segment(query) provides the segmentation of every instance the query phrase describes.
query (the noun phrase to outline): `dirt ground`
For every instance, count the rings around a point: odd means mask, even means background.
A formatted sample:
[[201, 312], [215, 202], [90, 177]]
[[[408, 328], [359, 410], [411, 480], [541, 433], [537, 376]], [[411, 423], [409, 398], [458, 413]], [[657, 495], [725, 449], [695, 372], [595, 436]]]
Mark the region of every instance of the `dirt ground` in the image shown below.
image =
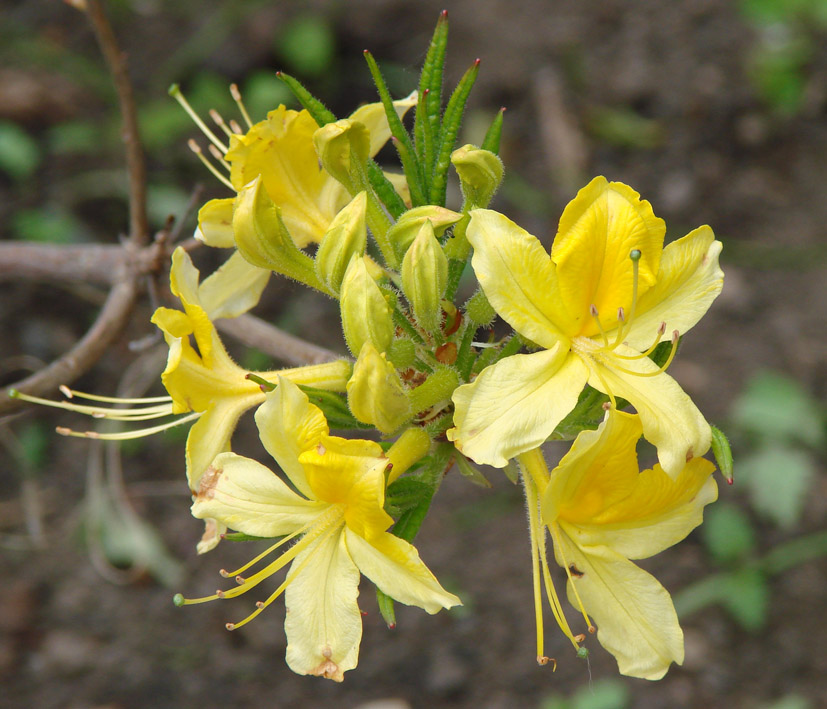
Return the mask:
[[[804, 26], [815, 46], [802, 70], [806, 83], [802, 104], [785, 116], [763, 102], [749, 76], [749, 59], [761, 37], [736, 3], [723, 0], [599, 0], [445, 1], [358, 0], [352, 3], [290, 2], [244, 4], [244, 14], [204, 57], [205, 65], [231, 82], [256, 69], [279, 69], [270, 42], [281, 26], [307, 9], [329, 19], [335, 35], [340, 84], [310, 83], [342, 115], [370, 96], [359, 51], [366, 47], [395, 68], [395, 80], [412, 88], [433, 24], [443, 6], [450, 11], [449, 76], [454, 82], [476, 57], [483, 59], [467, 125], [471, 140], [500, 105], [507, 107], [502, 155], [509, 175], [496, 207], [549, 243], [561, 209], [579, 186], [596, 173], [628, 183], [651, 201], [673, 238], [707, 222], [724, 243], [725, 289], [705, 319], [687, 336], [671, 371], [711, 421], [726, 424], [732, 402], [752, 375], [765, 368], [788, 373], [822, 401], [827, 387], [827, 277], [824, 227], [827, 213], [827, 32]], [[615, 661], [593, 641], [589, 666], [575, 658], [547, 619], [548, 652], [560, 661], [556, 674], [534, 662], [534, 625], [527, 531], [520, 491], [493, 471], [494, 490], [482, 491], [455, 474], [449, 475], [416, 542], [422, 557], [444, 584], [464, 598], [464, 608], [430, 617], [418, 609], [400, 608], [397, 628], [389, 632], [380, 618], [371, 585], [363, 584], [364, 635], [359, 665], [341, 685], [293, 675], [284, 664], [283, 603], [233, 634], [222, 627], [244, 607], [217, 603], [177, 609], [171, 592], [212, 593], [220, 569], [251, 557], [249, 544], [223, 545], [209, 556], [195, 556], [200, 523], [189, 516], [181, 437], [153, 439], [123, 455], [128, 498], [182, 566], [173, 590], [144, 575], [121, 584], [103, 578], [81, 532], [89, 449], [85, 441], [50, 438], [38, 473], [21, 477], [7, 448], [0, 452], [0, 705], [12, 707], [202, 707], [247, 705], [288, 709], [322, 706], [405, 709], [541, 707], [544, 700], [617, 675]], [[761, 708], [794, 693], [816, 707], [827, 706], [827, 563], [824, 558], [794, 567], [772, 581], [769, 623], [760, 631], [748, 634], [718, 607], [685, 618], [686, 661], [657, 683], [623, 678], [632, 706]], [[0, 283], [0, 384], [10, 381], [23, 354], [48, 359], [65, 350], [88, 324], [101, 295], [88, 289], [8, 281]], [[232, 3], [207, 2], [198, 12], [148, 0], [115, 4], [115, 28], [124, 42], [141, 98], [164, 98], [152, 79], [169, 55], [227, 14]], [[0, 174], [0, 235], [8, 240], [12, 214], [63, 193], [91, 167], [119, 168], [119, 156], [52, 157], [48, 155], [24, 190]], [[60, 119], [103, 116], [115, 108], [92, 96], [65, 69], [37, 67], [28, 76], [42, 90], [23, 117], [35, 136]], [[92, 35], [78, 13], [59, 3], [34, 2], [1, 10], [21, 31], [57, 40], [68, 52], [99, 62]], [[289, 286], [276, 286], [257, 314], [293, 326], [299, 335], [344, 350], [329, 307]], [[716, 570], [696, 534], [644, 565], [674, 592]], [[113, 392], [126, 365], [135, 359], [126, 344], [151, 332], [148, 303], [141, 308], [122, 343], [81, 382], [81, 388]], [[782, 533], [765, 524], [759, 527], [759, 550], [825, 526], [827, 490], [823, 453], [817, 480], [798, 527]], [[100, 240], [114, 243], [125, 223], [122, 203], [87, 199], [74, 212]], [[201, 178], [183, 141], [150, 161], [150, 181], [174, 177], [185, 191]], [[606, 117], [632, 110], [638, 120], [611, 139]], [[42, 531], [26, 527], [32, 494], [42, 507]], [[237, 449], [257, 452], [249, 421], [240, 429]], [[46, 426], [80, 424], [73, 417], [36, 412]], [[721, 498], [744, 506], [737, 486], [721, 488]], [[34, 419], [31, 414], [7, 423], [17, 434]], [[7, 56], [3, 61], [23, 76], [27, 64]]]

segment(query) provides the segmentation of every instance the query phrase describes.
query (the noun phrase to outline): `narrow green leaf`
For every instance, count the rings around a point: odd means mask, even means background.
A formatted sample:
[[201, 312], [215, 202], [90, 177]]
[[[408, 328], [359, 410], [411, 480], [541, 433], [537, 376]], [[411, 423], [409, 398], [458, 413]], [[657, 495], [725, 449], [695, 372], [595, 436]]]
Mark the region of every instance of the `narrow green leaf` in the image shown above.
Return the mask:
[[368, 169], [368, 178], [373, 189], [379, 199], [387, 209], [391, 216], [395, 220], [408, 209], [402, 198], [398, 193], [392, 184], [375, 161], [371, 159], [367, 163]]
[[396, 622], [394, 602], [392, 598], [383, 592], [377, 587], [376, 591], [378, 607], [380, 612], [389, 629], [392, 629], [396, 627]]
[[498, 112], [485, 135], [481, 148], [492, 152], [498, 156], [499, 152], [505, 108], [503, 106]]
[[310, 114], [320, 127], [337, 120], [335, 115], [319, 100], [312, 95], [297, 79], [283, 72], [277, 72], [276, 76], [287, 85], [301, 104]]
[[447, 10], [440, 14], [421, 72], [419, 86], [419, 100], [416, 108], [414, 129], [417, 155], [425, 167], [426, 174], [431, 174], [435, 157], [435, 142], [440, 122], [442, 79], [447, 45], [448, 27]]
[[392, 98], [377, 63], [369, 51], [365, 50], [364, 55], [384, 108], [392, 135], [410, 188], [413, 205], [424, 204], [423, 178], [411, 139], [395, 109]]
[[472, 323], [468, 323], [462, 337], [458, 350], [455, 366], [463, 382], [468, 382], [470, 378], [472, 368], [474, 361], [473, 352], [471, 347], [475, 333], [478, 329], [476, 325]]
[[722, 601], [729, 612], [745, 630], [754, 632], [760, 630], [765, 624], [767, 619], [770, 593], [767, 581], [763, 573], [756, 569], [744, 568], [730, 574], [727, 579], [726, 588]]
[[727, 436], [721, 430], [714, 426], [710, 426], [712, 434], [711, 445], [716, 462], [721, 473], [730, 485], [734, 483], [733, 470], [733, 458], [731, 448]]
[[472, 66], [463, 76], [452, 94], [445, 111], [439, 137], [439, 144], [430, 189], [430, 202], [437, 205], [444, 206], [447, 186], [447, 175], [450, 163], [450, 156], [453, 150], [461, 124], [468, 97], [478, 75], [480, 62], [478, 58]]

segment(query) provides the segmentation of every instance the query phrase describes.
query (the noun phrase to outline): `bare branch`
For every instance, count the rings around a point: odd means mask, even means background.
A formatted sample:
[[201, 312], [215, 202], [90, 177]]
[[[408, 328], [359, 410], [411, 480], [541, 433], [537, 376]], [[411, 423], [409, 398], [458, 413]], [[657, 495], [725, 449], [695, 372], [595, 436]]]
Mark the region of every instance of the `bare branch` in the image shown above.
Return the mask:
[[235, 338], [245, 345], [256, 348], [292, 366], [300, 366], [333, 361], [344, 357], [332, 351], [309, 343], [278, 328], [253, 315], [246, 314], [232, 319], [220, 319], [215, 321], [216, 327], [221, 331]]
[[115, 35], [99, 0], [86, 0], [86, 10], [95, 32], [97, 40], [112, 75], [118, 96], [123, 123], [123, 138], [126, 148], [126, 156], [129, 178], [130, 239], [133, 245], [145, 245], [149, 239], [149, 232], [146, 203], [147, 187], [145, 162], [138, 129], [137, 113], [132, 84], [128, 73], [125, 56], [119, 47]]

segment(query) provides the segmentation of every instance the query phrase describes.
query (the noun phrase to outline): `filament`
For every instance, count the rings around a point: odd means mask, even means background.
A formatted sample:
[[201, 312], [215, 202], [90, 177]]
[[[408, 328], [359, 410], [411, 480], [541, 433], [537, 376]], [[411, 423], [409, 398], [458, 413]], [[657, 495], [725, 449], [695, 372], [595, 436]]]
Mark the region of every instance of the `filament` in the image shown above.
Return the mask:
[[152, 435], [199, 418], [203, 412], [195, 412], [161, 425], [143, 429], [114, 433], [102, 433], [95, 431], [89, 431], [81, 432], [63, 427], [57, 427], [56, 432], [61, 435], [72, 437], [78, 437], [99, 440], [107, 440], [111, 441], [136, 439]]
[[593, 304], [589, 306], [589, 311], [595, 322], [604, 343], [604, 347], [608, 349], [609, 348], [609, 344], [607, 335], [600, 321], [599, 317], [599, 313], [595, 305]]
[[98, 401], [106, 403], [121, 403], [126, 404], [157, 403], [170, 401], [172, 397], [166, 396], [145, 397], [135, 398], [126, 398], [97, 395], [70, 389], [65, 385], [61, 385], [59, 388], [62, 394], [67, 398], [80, 398], [92, 401]]
[[229, 128], [221, 115], [214, 109], [210, 109], [209, 114], [212, 119], [220, 129], [224, 132], [227, 137], [231, 137], [233, 134]]
[[173, 84], [169, 89], [169, 93], [182, 107], [210, 141], [224, 154], [228, 151], [228, 147], [221, 142], [215, 134], [203, 121], [192, 108], [180, 90], [180, 88], [177, 84]]
[[231, 182], [215, 168], [209, 160], [203, 154], [203, 152], [199, 145], [192, 139], [189, 139], [188, 145], [192, 151], [196, 154], [199, 159], [216, 178], [232, 190], [235, 190]]
[[551, 524], [549, 528], [556, 549], [562, 558], [564, 567], [573, 591], [578, 603], [579, 608], [585, 620], [590, 632], [593, 632], [593, 625], [585, 609], [584, 604], [580, 596], [573, 578], [571, 572], [569, 564], [565, 556], [564, 549], [559, 537], [559, 531], [556, 524]]
[[216, 159], [221, 166], [225, 168], [228, 172], [231, 171], [230, 165], [226, 162], [222, 153], [213, 145], [209, 143], [208, 148], [212, 157]]
[[252, 128], [253, 123], [242, 101], [240, 92], [237, 85], [233, 83], [230, 86], [230, 92], [234, 101], [235, 101], [243, 117], [249, 128]]

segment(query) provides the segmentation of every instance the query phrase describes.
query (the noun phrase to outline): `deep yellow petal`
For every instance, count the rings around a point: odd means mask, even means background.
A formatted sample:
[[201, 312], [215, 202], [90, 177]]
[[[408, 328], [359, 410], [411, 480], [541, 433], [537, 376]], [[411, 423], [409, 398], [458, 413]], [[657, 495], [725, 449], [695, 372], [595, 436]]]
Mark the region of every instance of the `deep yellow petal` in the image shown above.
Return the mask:
[[[555, 546], [555, 557], [561, 565], [575, 566], [575, 583], [586, 610], [597, 624], [597, 640], [616, 658], [621, 674], [653, 680], [663, 677], [672, 662], [682, 664], [684, 656], [683, 635], [670, 595], [656, 579], [613, 550], [602, 546], [580, 548], [568, 535], [569, 528], [563, 523], [557, 536], [562, 548]], [[573, 606], [578, 604], [568, 581], [568, 597]]]
[[537, 447], [547, 439], [557, 425], [573, 408], [587, 378], [587, 370], [580, 359], [560, 345], [552, 349], [529, 354], [508, 357], [482, 371], [473, 383], [462, 386], [455, 390], [453, 397], [455, 408], [454, 418], [455, 428], [448, 431], [448, 436], [463, 454], [481, 464], [504, 467], [510, 458]]
[[323, 503], [307, 500], [296, 494], [275, 474], [257, 461], [230, 453], [222, 453], [216, 457], [200, 482], [192, 509], [193, 516], [201, 519], [212, 518], [232, 529], [254, 536], [270, 538], [291, 534], [316, 520], [329, 506]]
[[563, 212], [552, 248], [551, 257], [556, 266], [560, 297], [572, 316], [579, 316], [581, 329], [576, 334], [591, 336], [598, 332], [595, 322], [589, 315], [590, 306], [596, 306], [605, 329], [609, 329], [616, 323], [618, 308], [623, 307], [629, 313], [632, 301], [633, 281], [633, 265], [629, 255], [634, 248], [640, 250], [638, 293], [642, 294], [656, 282], [665, 231], [665, 222], [655, 216], [648, 201], [641, 200], [639, 194], [623, 183], [608, 182], [602, 177], [597, 177], [579, 192]]
[[317, 499], [307, 481], [303, 465], [299, 461], [299, 456], [304, 452], [316, 446], [329, 431], [327, 422], [321, 410], [310, 403], [308, 397], [291, 380], [279, 377], [277, 388], [267, 394], [265, 402], [256, 411], [255, 418], [261, 440], [265, 448], [273, 457], [297, 489], [308, 498]]
[[461, 604], [461, 599], [445, 590], [421, 560], [415, 547], [407, 542], [389, 533], [383, 533], [369, 542], [348, 528], [345, 533], [345, 538], [348, 549], [359, 570], [387, 595], [399, 602], [420, 607], [432, 614], [444, 608], [449, 608]]
[[630, 346], [643, 351], [653, 343], [658, 329], [663, 322], [667, 325], [661, 340], [669, 340], [674, 329], [683, 335], [700, 320], [722, 289], [723, 277], [718, 261], [722, 246], [708, 226], [702, 226], [680, 239], [670, 244], [664, 249], [656, 284], [639, 299], [631, 325], [625, 339]]
[[549, 348], [578, 330], [577, 323], [571, 319], [561, 303], [555, 266], [538, 240], [506, 217], [494, 211], [478, 209], [472, 211], [467, 236], [474, 249], [472, 265], [487, 298], [498, 314], [524, 336], [544, 347]]
[[645, 438], [657, 447], [660, 464], [667, 473], [674, 478], [679, 475], [688, 459], [704, 455], [709, 450], [711, 434], [709, 425], [690, 398], [680, 387], [674, 379], [664, 372], [648, 376], [637, 376], [643, 374], [652, 374], [659, 368], [650, 358], [622, 359], [615, 357], [615, 353], [628, 356], [637, 354], [635, 350], [621, 345], [613, 353], [604, 351], [594, 359], [588, 357], [584, 358], [590, 369], [588, 384], [599, 390], [627, 400], [633, 405], [641, 418]]
[[287, 575], [296, 574], [286, 590], [285, 599], [286, 608], [285, 629], [288, 643], [286, 661], [291, 670], [299, 674], [319, 676], [341, 682], [344, 673], [357, 665], [362, 629], [361, 616], [357, 602], [360, 573], [348, 553], [342, 532], [326, 535], [297, 555]]

